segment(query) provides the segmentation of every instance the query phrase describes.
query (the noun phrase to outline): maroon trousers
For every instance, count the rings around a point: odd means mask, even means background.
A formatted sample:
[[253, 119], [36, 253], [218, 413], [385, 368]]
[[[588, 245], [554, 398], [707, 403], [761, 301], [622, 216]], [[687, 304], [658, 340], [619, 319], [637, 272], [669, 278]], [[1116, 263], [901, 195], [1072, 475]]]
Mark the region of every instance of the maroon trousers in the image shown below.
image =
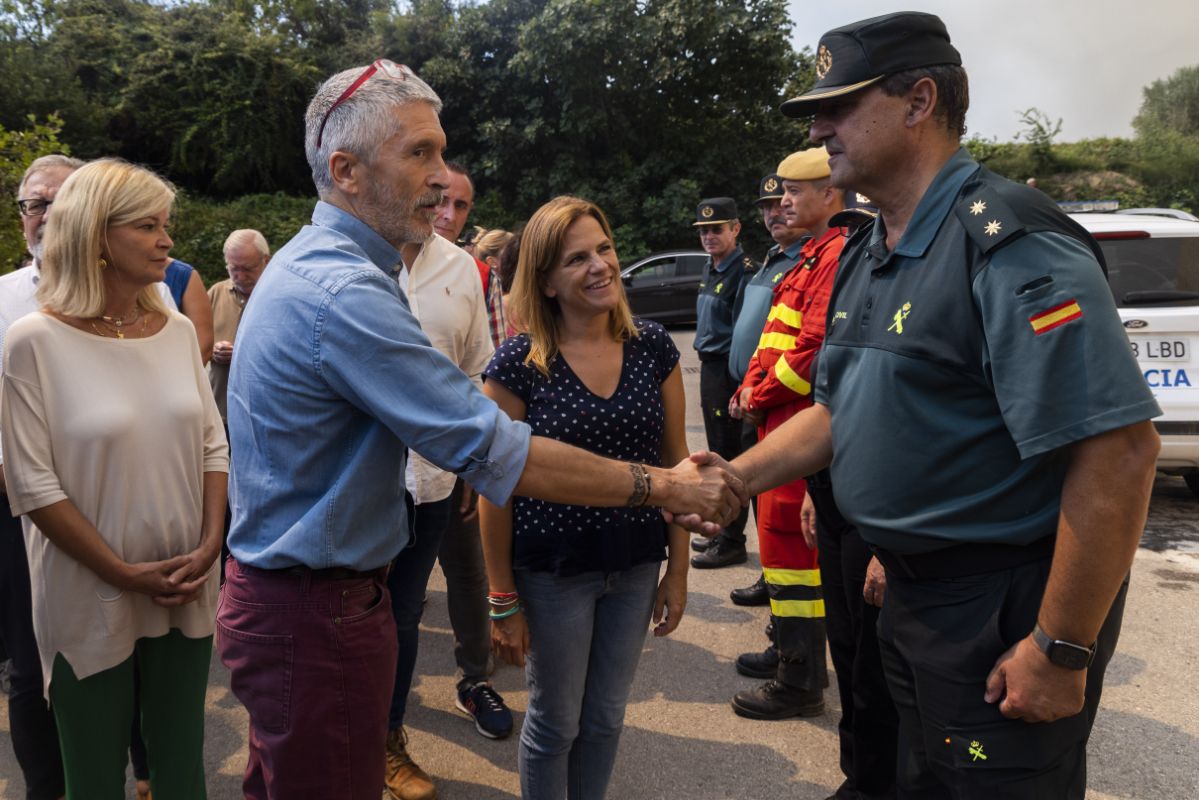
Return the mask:
[[330, 580], [311, 573], [259, 570], [229, 559], [217, 617], [217, 643], [222, 662], [230, 669], [232, 691], [249, 712], [249, 758], [243, 782], [244, 795], [251, 800], [335, 799], [378, 800], [384, 788], [386, 723], [397, 659], [397, 641], [383, 569], [371, 577]]

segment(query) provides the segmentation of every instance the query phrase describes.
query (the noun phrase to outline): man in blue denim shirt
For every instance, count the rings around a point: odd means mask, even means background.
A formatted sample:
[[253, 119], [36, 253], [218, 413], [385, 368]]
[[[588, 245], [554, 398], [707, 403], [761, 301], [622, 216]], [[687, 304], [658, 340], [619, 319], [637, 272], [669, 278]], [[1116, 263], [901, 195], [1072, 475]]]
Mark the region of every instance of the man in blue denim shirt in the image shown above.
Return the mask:
[[232, 452], [230, 559], [218, 617], [220, 653], [231, 674], [231, 688], [250, 713], [249, 759], [242, 788], [248, 798], [378, 798], [383, 789], [385, 739], [397, 644], [385, 582], [386, 567], [408, 540], [403, 467], [408, 447], [464, 478], [493, 503], [504, 504], [514, 492], [558, 502], [614, 506], [651, 503], [677, 513], [693, 509], [719, 524], [735, 516], [743, 503], [739, 482], [686, 462], [674, 470], [619, 463], [529, 434], [528, 426], [510, 420], [427, 342], [393, 277], [403, 244], [425, 240], [448, 179], [437, 95], [408, 69], [382, 60], [367, 68], [338, 73], [321, 86], [306, 113], [306, 150], [320, 198], [312, 222], [278, 252], [244, 312], [230, 375], [228, 414]]

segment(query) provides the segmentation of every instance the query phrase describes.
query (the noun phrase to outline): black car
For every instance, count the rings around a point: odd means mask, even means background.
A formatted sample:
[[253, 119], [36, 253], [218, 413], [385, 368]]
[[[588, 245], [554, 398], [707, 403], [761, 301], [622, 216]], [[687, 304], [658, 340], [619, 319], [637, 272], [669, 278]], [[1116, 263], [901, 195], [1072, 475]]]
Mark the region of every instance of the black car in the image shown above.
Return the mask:
[[694, 324], [696, 320], [696, 300], [705, 264], [709, 256], [701, 250], [676, 250], [657, 253], [639, 260], [623, 270], [621, 276], [633, 315], [665, 324]]

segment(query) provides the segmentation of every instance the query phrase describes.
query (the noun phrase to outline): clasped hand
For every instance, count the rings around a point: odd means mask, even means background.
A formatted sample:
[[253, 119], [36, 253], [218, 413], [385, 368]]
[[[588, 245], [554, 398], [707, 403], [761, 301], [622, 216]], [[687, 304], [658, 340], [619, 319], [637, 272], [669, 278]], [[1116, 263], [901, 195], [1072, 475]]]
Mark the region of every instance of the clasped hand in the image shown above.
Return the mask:
[[679, 499], [670, 506], [663, 508], [663, 515], [667, 520], [688, 530], [710, 536], [719, 532], [723, 526], [734, 520], [750, 501], [745, 482], [728, 461], [713, 453], [701, 451], [680, 462], [672, 469], [679, 487]]
[[168, 607], [182, 606], [199, 598], [201, 590], [208, 579], [208, 572], [219, 552], [207, 547], [199, 547], [189, 553], [158, 561], [126, 563], [120, 589], [150, 595], [157, 605]]

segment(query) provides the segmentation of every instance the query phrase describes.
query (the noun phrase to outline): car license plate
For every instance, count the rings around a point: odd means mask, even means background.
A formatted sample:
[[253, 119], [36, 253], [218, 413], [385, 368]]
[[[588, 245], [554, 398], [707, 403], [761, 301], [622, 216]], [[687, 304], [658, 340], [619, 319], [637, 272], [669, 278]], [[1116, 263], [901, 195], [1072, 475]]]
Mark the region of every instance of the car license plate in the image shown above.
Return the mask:
[[1139, 361], [1160, 362], [1186, 362], [1190, 360], [1192, 351], [1187, 337], [1164, 337], [1130, 336], [1129, 339], [1133, 354]]

